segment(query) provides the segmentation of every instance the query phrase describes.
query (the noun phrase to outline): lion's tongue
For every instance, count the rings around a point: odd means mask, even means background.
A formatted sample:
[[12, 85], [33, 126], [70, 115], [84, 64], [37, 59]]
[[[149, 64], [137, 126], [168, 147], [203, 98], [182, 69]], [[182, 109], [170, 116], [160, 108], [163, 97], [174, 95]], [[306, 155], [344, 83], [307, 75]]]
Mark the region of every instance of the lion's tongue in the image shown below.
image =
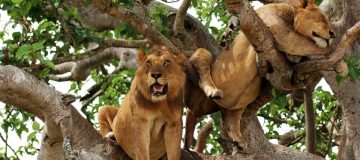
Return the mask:
[[155, 92], [162, 92], [164, 87], [163, 85], [158, 84], [154, 84], [153, 87]]

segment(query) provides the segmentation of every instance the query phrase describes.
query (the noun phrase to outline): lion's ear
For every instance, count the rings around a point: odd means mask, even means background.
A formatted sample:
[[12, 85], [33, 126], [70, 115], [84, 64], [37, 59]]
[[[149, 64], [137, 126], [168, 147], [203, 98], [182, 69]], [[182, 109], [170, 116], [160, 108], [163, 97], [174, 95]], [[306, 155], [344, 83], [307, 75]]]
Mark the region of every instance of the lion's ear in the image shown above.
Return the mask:
[[145, 59], [145, 54], [143, 50], [138, 50], [136, 55], [138, 56], [136, 57], [138, 66], [140, 66], [143, 62]]
[[315, 5], [314, 0], [298, 0], [298, 8], [300, 8], [304, 9], [309, 6], [314, 6]]
[[180, 54], [172, 54], [173, 57], [176, 63], [181, 66], [185, 66], [184, 65], [186, 58], [184, 54], [182, 53], [178, 53]]

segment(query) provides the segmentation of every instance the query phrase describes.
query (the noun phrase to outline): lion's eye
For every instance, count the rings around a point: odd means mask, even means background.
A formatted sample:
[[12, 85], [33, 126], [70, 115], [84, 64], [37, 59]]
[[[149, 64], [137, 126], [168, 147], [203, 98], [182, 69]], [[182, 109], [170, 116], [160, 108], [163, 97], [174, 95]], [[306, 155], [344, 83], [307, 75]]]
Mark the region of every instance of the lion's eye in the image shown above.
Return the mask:
[[153, 66], [152, 65], [151, 61], [146, 61], [147, 66], [149, 67]]
[[164, 66], [168, 65], [170, 62], [169, 60], [165, 60], [164, 62]]

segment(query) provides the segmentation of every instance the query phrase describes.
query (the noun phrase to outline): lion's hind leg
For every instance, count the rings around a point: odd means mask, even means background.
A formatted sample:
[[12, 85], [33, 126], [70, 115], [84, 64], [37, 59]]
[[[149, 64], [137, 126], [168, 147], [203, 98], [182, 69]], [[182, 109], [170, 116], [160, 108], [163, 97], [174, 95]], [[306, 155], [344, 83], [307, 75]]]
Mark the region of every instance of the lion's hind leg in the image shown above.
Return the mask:
[[234, 142], [238, 143], [239, 146], [242, 147], [243, 150], [246, 151], [248, 150], [248, 145], [241, 132], [241, 119], [245, 108], [242, 108], [234, 110], [223, 109], [221, 113], [222, 113], [222, 116], [224, 128], [226, 133], [225, 135], [229, 137], [228, 138]]
[[103, 138], [110, 140], [110, 139], [114, 138], [114, 134], [113, 134], [111, 126], [115, 116], [116, 116], [118, 109], [118, 108], [112, 106], [106, 105], [108, 106], [103, 106], [99, 109], [98, 114], [98, 118], [100, 130], [99, 133]]
[[210, 68], [212, 61], [212, 57], [211, 53], [207, 50], [203, 48], [198, 48], [200, 49], [196, 50], [194, 54], [190, 57], [190, 61], [193, 66], [198, 73], [200, 78], [199, 83], [200, 88], [204, 91], [207, 97], [211, 98], [218, 99], [223, 97], [223, 91], [216, 87], [213, 81], [210, 72], [211, 74], [211, 68]]

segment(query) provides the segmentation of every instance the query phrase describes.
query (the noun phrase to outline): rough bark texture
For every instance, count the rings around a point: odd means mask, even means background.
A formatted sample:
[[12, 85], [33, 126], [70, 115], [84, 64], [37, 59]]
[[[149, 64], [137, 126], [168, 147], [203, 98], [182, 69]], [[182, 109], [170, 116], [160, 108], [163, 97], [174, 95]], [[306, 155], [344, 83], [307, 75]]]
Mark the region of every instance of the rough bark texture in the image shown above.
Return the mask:
[[[345, 134], [343, 136], [347, 138], [342, 138], [343, 141], [340, 149], [341, 153], [339, 153], [339, 159], [360, 159], [360, 107], [359, 109], [360, 99], [359, 97], [360, 93], [360, 84], [347, 81], [343, 84], [337, 85], [335, 78], [336, 74], [327, 72], [329, 73], [324, 73], [326, 81], [330, 84], [331, 88], [334, 92], [336, 97], [341, 103], [343, 112], [344, 112], [343, 119], [345, 122]], [[338, 27], [338, 33], [344, 33], [346, 29], [354, 25], [355, 23], [360, 21], [360, 11], [359, 9], [360, 5], [360, 1], [355, 1], [347, 0], [343, 2], [345, 7], [344, 16], [343, 14], [344, 19]], [[360, 42], [359, 37], [346, 52], [346, 56], [349, 56], [359, 54], [360, 50]]]
[[[340, 145], [340, 151], [338, 159], [360, 159], [360, 124], [359, 126], [360, 118], [360, 107], [359, 109], [360, 100], [359, 96], [360, 92], [360, 84], [358, 81], [355, 83], [348, 81], [340, 85], [337, 85], [336, 80], [336, 73], [326, 72], [324, 76], [327, 82], [328, 82], [336, 97], [339, 101], [342, 106], [343, 114], [344, 112], [343, 118], [345, 126], [345, 134], [342, 135], [347, 138], [341, 138], [347, 142], [340, 142], [346, 145]], [[345, 32], [348, 28], [352, 27], [355, 23], [360, 21], [360, 1], [347, 0], [343, 1], [344, 11], [344, 19], [337, 27], [337, 32], [341, 34]], [[346, 50], [346, 56], [357, 55], [360, 53], [360, 41], [358, 37], [350, 48]]]

